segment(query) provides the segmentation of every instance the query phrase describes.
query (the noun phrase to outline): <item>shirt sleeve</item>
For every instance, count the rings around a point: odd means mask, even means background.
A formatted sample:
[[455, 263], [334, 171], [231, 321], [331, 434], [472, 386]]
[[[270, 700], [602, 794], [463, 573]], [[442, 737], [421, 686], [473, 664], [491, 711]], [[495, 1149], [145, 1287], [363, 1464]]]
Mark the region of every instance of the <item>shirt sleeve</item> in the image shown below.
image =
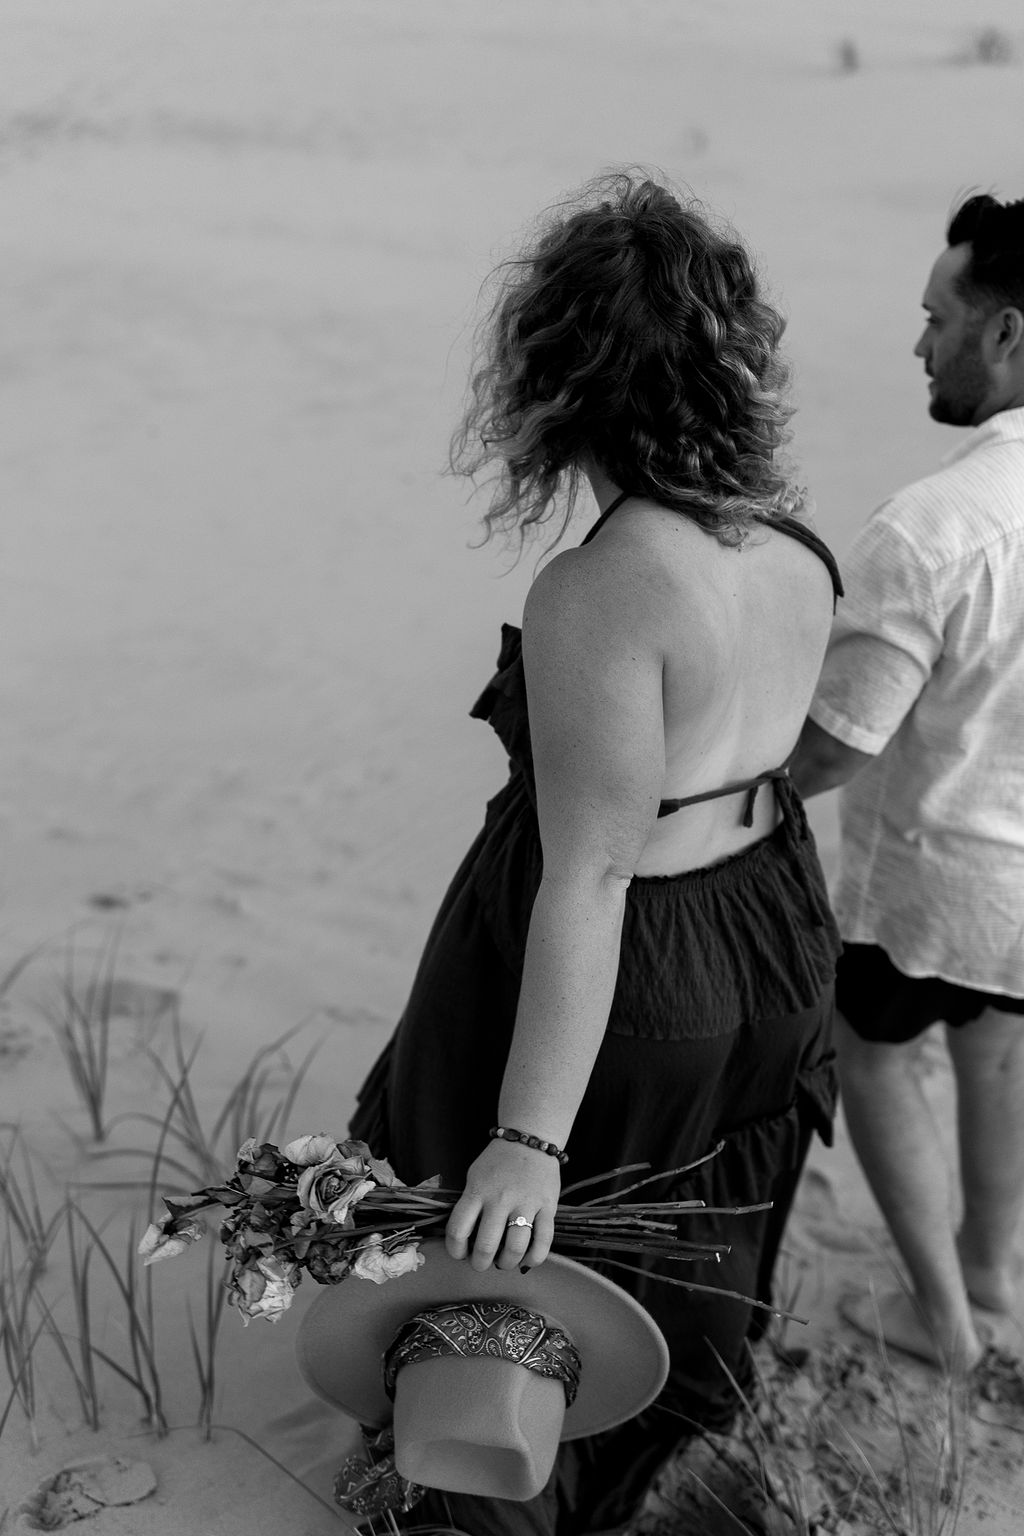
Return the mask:
[[843, 565], [846, 596], [836, 616], [826, 658], [810, 710], [811, 718], [828, 733], [857, 750], [877, 756], [893, 736], [926, 685], [943, 649], [943, 621], [936, 602], [933, 580], [916, 549], [898, 526], [899, 504], [898, 497], [879, 508], [858, 535]]

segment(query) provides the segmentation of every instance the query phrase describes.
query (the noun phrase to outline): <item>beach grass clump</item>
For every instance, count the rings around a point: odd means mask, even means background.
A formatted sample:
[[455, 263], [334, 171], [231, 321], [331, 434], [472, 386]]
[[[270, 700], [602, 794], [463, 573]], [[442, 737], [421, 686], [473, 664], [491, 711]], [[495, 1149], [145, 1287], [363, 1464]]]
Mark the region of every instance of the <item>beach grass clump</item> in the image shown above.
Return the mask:
[[[140, 1216], [151, 1216], [167, 1174], [186, 1187], [215, 1176], [253, 1130], [270, 1137], [284, 1128], [320, 1043], [313, 1043], [296, 1066], [289, 1061], [285, 1047], [303, 1026], [299, 1024], [257, 1050], [213, 1113], [203, 1114], [192, 1082], [201, 1039], [188, 1047], [178, 1010], [172, 1011], [170, 1063], [147, 1046], [166, 1100], [160, 1108], [109, 1117], [106, 1111], [111, 1022], [116, 1010], [118, 936], [104, 945], [83, 977], [79, 958], [69, 946], [59, 990], [59, 1003], [48, 1015], [94, 1135], [89, 1162], [137, 1157], [145, 1163], [138, 1176], [109, 1183], [87, 1178], [73, 1182], [55, 1215], [45, 1215], [31, 1152], [17, 1125], [0, 1126], [9, 1135], [0, 1153], [0, 1216], [5, 1243], [0, 1260], [0, 1358], [10, 1382], [0, 1394], [0, 1431], [18, 1405], [35, 1441], [38, 1345], [47, 1340], [47, 1366], [58, 1360], [70, 1376], [84, 1422], [96, 1431], [102, 1419], [101, 1367], [114, 1373], [141, 1401], [145, 1424], [158, 1435], [167, 1434], [168, 1424], [158, 1351], [152, 1273], [137, 1255]], [[213, 1431], [217, 1380], [217, 1340], [228, 1296], [217, 1249], [211, 1244], [204, 1285], [198, 1299], [185, 1297], [182, 1309], [200, 1393], [196, 1423], [207, 1440]], [[135, 1192], [139, 1210], [129, 1210], [125, 1250], [109, 1236], [108, 1224], [94, 1222], [82, 1200], [91, 1193], [113, 1189]], [[151, 1145], [111, 1146], [111, 1133], [130, 1120], [153, 1128]], [[61, 1296], [46, 1295], [41, 1284], [55, 1240], [60, 1239]], [[96, 1326], [98, 1317], [113, 1323], [127, 1347], [113, 1350]], [[8, 975], [12, 982], [35, 956], [35, 950]]]
[[226, 1164], [232, 1162], [238, 1147], [251, 1136], [267, 1142], [280, 1133], [291, 1115], [297, 1095], [322, 1042], [314, 1042], [296, 1067], [290, 1064], [284, 1047], [305, 1025], [293, 1026], [254, 1054], [212, 1118], [203, 1117], [193, 1087], [193, 1069], [201, 1043], [201, 1038], [187, 1051], [179, 1015], [175, 1012], [171, 1021], [172, 1059], [170, 1066], [150, 1047], [148, 1053], [168, 1098], [162, 1114], [136, 1110], [117, 1117], [110, 1126], [129, 1121], [150, 1126], [156, 1133], [155, 1150], [136, 1147], [109, 1151], [109, 1156], [137, 1155], [151, 1165], [146, 1183], [153, 1193], [161, 1178], [161, 1168], [177, 1176], [184, 1186], [216, 1182]]
[[9, 1240], [16, 1239], [20, 1245], [24, 1261], [38, 1273], [45, 1268], [57, 1218], [44, 1216], [32, 1159], [19, 1127], [7, 1124], [0, 1129], [9, 1132], [9, 1142], [0, 1154], [0, 1212]]
[[[0, 1395], [0, 1437], [16, 1404], [27, 1424], [32, 1445], [36, 1450], [38, 1350], [41, 1341], [46, 1339], [71, 1378], [84, 1423], [96, 1432], [101, 1426], [102, 1395], [96, 1366], [104, 1366], [132, 1389], [142, 1405], [144, 1425], [160, 1438], [169, 1430], [158, 1350], [152, 1275], [137, 1258], [139, 1221], [129, 1217], [123, 1249], [70, 1196], [47, 1227], [46, 1255], [59, 1237], [62, 1280], [59, 1296], [48, 1295], [44, 1286], [46, 1268], [35, 1250], [30, 1260], [8, 1222], [0, 1255], [0, 1360], [7, 1373], [6, 1397]], [[185, 1309], [200, 1385], [198, 1426], [209, 1439], [214, 1409], [216, 1339], [226, 1297], [210, 1255], [201, 1320], [197, 1326], [187, 1299]], [[96, 1319], [101, 1315], [127, 1343], [119, 1359], [97, 1332]]]
[[40, 1298], [49, 1334], [73, 1380], [85, 1422], [95, 1431], [100, 1427], [100, 1401], [95, 1368], [96, 1361], [92, 1338], [92, 1301], [90, 1285], [90, 1269], [93, 1249], [91, 1243], [80, 1245], [74, 1208], [69, 1201], [64, 1210], [65, 1231], [70, 1273], [70, 1291], [76, 1332], [70, 1334], [58, 1324], [46, 1302]]
[[73, 944], [68, 944], [64, 973], [58, 989], [58, 1002], [44, 1008], [79, 1099], [88, 1117], [92, 1139], [99, 1144], [105, 1141], [108, 1133], [105, 1112], [110, 1054], [110, 1042], [119, 936], [116, 931], [96, 952], [86, 981], [82, 984], [76, 971], [76, 957]]
[[959, 1521], [966, 1487], [967, 1425], [970, 1388], [967, 1373], [958, 1367], [941, 1372], [941, 1397], [923, 1425], [927, 1443], [923, 1443], [920, 1416], [910, 1410], [900, 1389], [898, 1377], [889, 1360], [879, 1318], [875, 1337], [880, 1377], [899, 1446], [899, 1460], [885, 1480], [872, 1471], [869, 1481], [880, 1509], [894, 1523], [901, 1519], [909, 1536], [953, 1536]]
[[[151, 1276], [137, 1260], [138, 1230], [134, 1219], [129, 1222], [124, 1252], [120, 1255], [81, 1207], [69, 1201], [68, 1218], [71, 1241], [77, 1227], [86, 1247], [71, 1272], [80, 1359], [101, 1360], [135, 1391], [141, 1401], [146, 1425], [159, 1436], [166, 1434], [168, 1426], [163, 1403], [163, 1388], [157, 1359], [156, 1323]], [[122, 1318], [128, 1341], [129, 1362], [118, 1361], [94, 1340], [91, 1329], [92, 1308], [90, 1303], [91, 1261], [94, 1257], [104, 1266], [122, 1304]], [[81, 1397], [89, 1374], [83, 1363], [81, 1374], [76, 1374], [76, 1383]]]
[[[209, 1166], [222, 1170], [226, 1164], [233, 1161], [238, 1148], [251, 1136], [267, 1143], [282, 1134], [292, 1115], [298, 1093], [322, 1042], [315, 1041], [295, 1068], [290, 1065], [284, 1048], [305, 1026], [301, 1023], [289, 1029], [254, 1054], [240, 1078], [227, 1095], [214, 1121], [207, 1144]], [[286, 1074], [283, 1093], [279, 1086], [282, 1071]]]
[[18, 1259], [7, 1229], [0, 1254], [0, 1355], [6, 1368], [9, 1384], [6, 1399], [0, 1399], [0, 1436], [2, 1436], [15, 1403], [19, 1405], [28, 1427], [33, 1452], [38, 1451], [36, 1373], [35, 1351], [45, 1323], [35, 1317], [34, 1298], [39, 1276], [34, 1266]]
[[[0, 1398], [0, 1436], [17, 1402], [28, 1424], [31, 1443], [36, 1448], [36, 1346], [45, 1327], [45, 1316], [39, 1317], [40, 1280], [47, 1267], [49, 1254], [60, 1224], [60, 1212], [49, 1218], [44, 1217], [30, 1155], [17, 1127], [6, 1126], [11, 1136], [0, 1160], [0, 1352], [9, 1382], [6, 1398]], [[20, 1162], [15, 1166], [16, 1152]]]
[[696, 1437], [666, 1469], [630, 1536], [829, 1536], [842, 1531], [847, 1536], [956, 1536], [967, 1487], [967, 1384], [962, 1375], [950, 1374], [922, 1389], [903, 1388], [885, 1353], [884, 1341], [849, 1346], [834, 1340], [815, 1352], [785, 1351], [775, 1330], [752, 1351], [754, 1386], [748, 1394], [733, 1382], [742, 1407], [731, 1432]]

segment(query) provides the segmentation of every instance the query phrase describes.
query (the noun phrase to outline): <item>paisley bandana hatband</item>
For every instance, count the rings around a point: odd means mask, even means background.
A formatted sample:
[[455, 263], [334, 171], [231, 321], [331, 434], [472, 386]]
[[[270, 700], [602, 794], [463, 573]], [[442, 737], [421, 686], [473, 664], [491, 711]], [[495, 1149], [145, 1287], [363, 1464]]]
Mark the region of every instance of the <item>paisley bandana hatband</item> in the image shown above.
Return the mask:
[[567, 1407], [571, 1407], [578, 1390], [582, 1360], [567, 1332], [546, 1322], [537, 1314], [508, 1302], [469, 1301], [421, 1311], [409, 1319], [399, 1330], [384, 1357], [384, 1388], [393, 1401], [397, 1372], [406, 1365], [426, 1359], [454, 1356], [495, 1358], [516, 1363], [543, 1376], [562, 1381]]
[[356, 1524], [371, 1523], [378, 1517], [409, 1512], [424, 1495], [424, 1488], [404, 1478], [398, 1473], [394, 1463], [394, 1439], [392, 1425], [380, 1429], [361, 1426], [365, 1456], [352, 1455], [344, 1462], [334, 1481], [334, 1498], [341, 1508], [357, 1517]]

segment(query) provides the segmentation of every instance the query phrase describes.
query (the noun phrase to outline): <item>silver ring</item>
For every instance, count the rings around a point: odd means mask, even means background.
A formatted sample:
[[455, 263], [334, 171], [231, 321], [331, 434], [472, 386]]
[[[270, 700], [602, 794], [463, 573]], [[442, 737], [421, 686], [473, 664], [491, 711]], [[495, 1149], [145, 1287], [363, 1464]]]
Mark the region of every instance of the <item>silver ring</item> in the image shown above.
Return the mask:
[[519, 1228], [528, 1228], [532, 1229], [534, 1223], [524, 1216], [520, 1215], [509, 1219], [506, 1224], [506, 1228], [509, 1229], [514, 1227]]

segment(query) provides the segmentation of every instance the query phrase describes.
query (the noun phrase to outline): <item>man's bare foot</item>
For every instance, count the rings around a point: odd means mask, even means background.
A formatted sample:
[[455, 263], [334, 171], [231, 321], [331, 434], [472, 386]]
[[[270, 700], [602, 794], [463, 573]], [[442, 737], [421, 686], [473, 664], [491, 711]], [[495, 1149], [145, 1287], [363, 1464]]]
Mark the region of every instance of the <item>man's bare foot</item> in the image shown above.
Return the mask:
[[1002, 1314], [1012, 1313], [1015, 1309], [1018, 1297], [1021, 1274], [1020, 1260], [1016, 1259], [1013, 1263], [999, 1266], [984, 1265], [972, 1261], [965, 1256], [961, 1235], [957, 1237], [957, 1244], [964, 1281], [970, 1299], [979, 1307]]
[[965, 1330], [944, 1336], [940, 1330], [929, 1323], [916, 1302], [901, 1289], [874, 1294], [864, 1293], [844, 1299], [840, 1308], [843, 1317], [865, 1335], [877, 1339], [880, 1334], [887, 1345], [943, 1369], [960, 1368], [970, 1371], [981, 1358], [984, 1349], [976, 1326], [972, 1321]]

